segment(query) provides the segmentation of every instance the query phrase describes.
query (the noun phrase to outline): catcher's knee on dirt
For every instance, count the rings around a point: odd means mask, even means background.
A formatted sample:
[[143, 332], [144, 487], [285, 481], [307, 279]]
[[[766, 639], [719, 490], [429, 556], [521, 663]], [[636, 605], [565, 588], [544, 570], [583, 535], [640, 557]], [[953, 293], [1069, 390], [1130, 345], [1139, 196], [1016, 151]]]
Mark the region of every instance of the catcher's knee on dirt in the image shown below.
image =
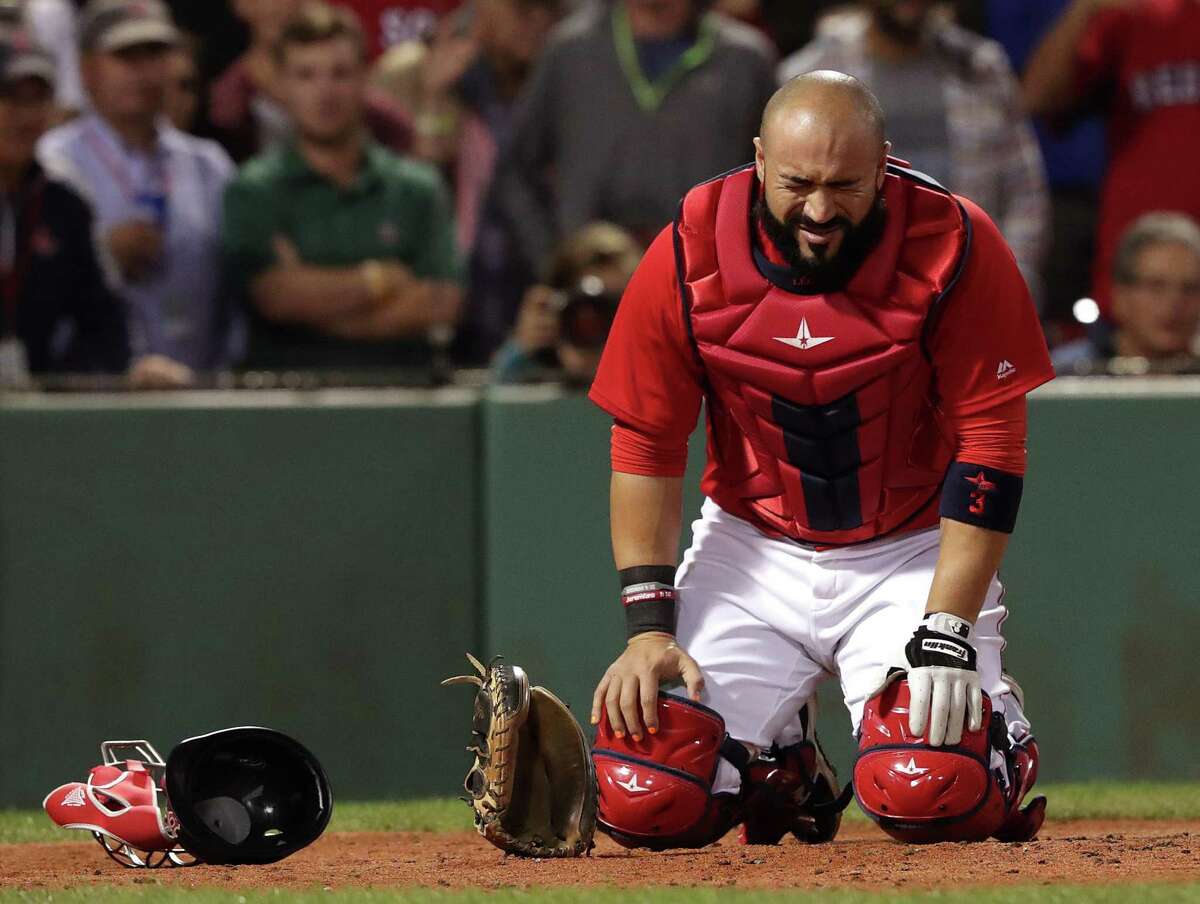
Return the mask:
[[641, 741], [616, 736], [603, 709], [592, 752], [599, 788], [598, 827], [623, 846], [655, 849], [702, 847], [717, 840], [742, 819], [741, 795], [711, 792], [722, 755], [741, 771], [749, 755], [741, 744], [728, 738], [723, 718], [712, 709], [676, 696], [660, 693], [658, 701], [658, 733], [644, 735]]
[[1023, 810], [1019, 807], [1036, 780], [1038, 749], [1032, 738], [1019, 744], [1010, 742], [1003, 716], [993, 713], [990, 700], [985, 693], [983, 728], [977, 731], [964, 730], [959, 745], [932, 747], [910, 733], [908, 717], [909, 693], [907, 682], [899, 674], [866, 703], [860, 730], [860, 744], [853, 777], [854, 792], [862, 809], [892, 837], [910, 843], [982, 840], [992, 836], [1008, 842], [1035, 838], [1045, 816], [1045, 797], [1037, 797]]

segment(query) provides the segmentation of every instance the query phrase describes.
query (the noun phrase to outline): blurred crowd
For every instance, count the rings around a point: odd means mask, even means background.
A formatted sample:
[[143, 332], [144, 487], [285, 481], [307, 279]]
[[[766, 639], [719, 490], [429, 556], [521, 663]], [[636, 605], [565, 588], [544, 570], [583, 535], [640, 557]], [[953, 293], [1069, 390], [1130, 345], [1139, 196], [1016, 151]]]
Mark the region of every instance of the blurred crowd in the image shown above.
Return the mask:
[[425, 385], [485, 369], [492, 382], [590, 381], [623, 290], [650, 238], [674, 216], [681, 194], [697, 182], [750, 160], [763, 104], [782, 80], [813, 69], [839, 69], [867, 81], [884, 105], [893, 154], [981, 205], [1001, 228], [1037, 300], [1059, 373], [1195, 371], [1200, 308], [1200, 180], [1192, 143], [1200, 134], [1200, 0], [867, 0], [857, 3], [786, 0], [118, 0], [0, 0], [0, 275], [3, 291], [0, 387], [105, 385], [155, 389], [229, 384], [217, 375], [292, 372]]

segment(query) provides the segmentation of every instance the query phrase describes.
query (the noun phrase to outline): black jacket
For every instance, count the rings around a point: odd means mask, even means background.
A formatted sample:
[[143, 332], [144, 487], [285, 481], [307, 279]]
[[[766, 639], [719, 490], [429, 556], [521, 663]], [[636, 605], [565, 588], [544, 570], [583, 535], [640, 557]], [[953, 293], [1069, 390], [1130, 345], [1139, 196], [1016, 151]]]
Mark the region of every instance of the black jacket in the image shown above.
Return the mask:
[[[46, 175], [35, 162], [30, 168], [18, 192], [6, 200], [16, 214], [15, 266], [4, 282], [15, 290], [16, 334], [24, 344], [30, 370], [34, 374], [52, 372], [123, 372], [129, 364], [130, 350], [123, 304], [107, 286], [94, 243], [92, 210], [71, 187]], [[0, 295], [0, 322], [6, 335], [12, 332], [11, 309], [6, 292]]]

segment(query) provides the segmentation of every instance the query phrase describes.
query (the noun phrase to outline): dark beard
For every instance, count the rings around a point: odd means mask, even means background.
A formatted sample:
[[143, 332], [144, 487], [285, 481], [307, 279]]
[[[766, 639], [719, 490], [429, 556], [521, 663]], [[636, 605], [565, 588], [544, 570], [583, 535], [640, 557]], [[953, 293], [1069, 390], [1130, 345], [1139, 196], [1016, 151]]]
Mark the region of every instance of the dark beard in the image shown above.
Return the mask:
[[882, 193], [878, 194], [866, 216], [856, 225], [843, 217], [836, 217], [830, 222], [841, 227], [843, 231], [841, 246], [832, 258], [805, 258], [795, 236], [795, 229], [807, 223], [807, 218], [801, 216], [792, 218], [787, 222], [777, 219], [767, 206], [765, 197], [761, 192], [754, 204], [754, 216], [774, 248], [788, 262], [797, 290], [805, 294], [817, 294], [836, 291], [844, 288], [879, 241], [886, 224], [887, 209]]

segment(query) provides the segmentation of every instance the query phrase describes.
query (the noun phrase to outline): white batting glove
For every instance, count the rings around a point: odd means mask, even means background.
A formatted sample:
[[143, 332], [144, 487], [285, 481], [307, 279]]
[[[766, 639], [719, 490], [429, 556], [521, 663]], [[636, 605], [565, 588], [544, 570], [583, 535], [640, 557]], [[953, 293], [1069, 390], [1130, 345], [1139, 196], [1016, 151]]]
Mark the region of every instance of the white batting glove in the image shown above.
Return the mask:
[[969, 730], [976, 731], [982, 727], [982, 694], [979, 674], [976, 668], [976, 651], [972, 643], [972, 623], [948, 613], [933, 613], [926, 616], [906, 646], [905, 652], [909, 665], [907, 677], [910, 692], [909, 729], [914, 736], [924, 735], [929, 746], [954, 745], [960, 743], [965, 722]]

